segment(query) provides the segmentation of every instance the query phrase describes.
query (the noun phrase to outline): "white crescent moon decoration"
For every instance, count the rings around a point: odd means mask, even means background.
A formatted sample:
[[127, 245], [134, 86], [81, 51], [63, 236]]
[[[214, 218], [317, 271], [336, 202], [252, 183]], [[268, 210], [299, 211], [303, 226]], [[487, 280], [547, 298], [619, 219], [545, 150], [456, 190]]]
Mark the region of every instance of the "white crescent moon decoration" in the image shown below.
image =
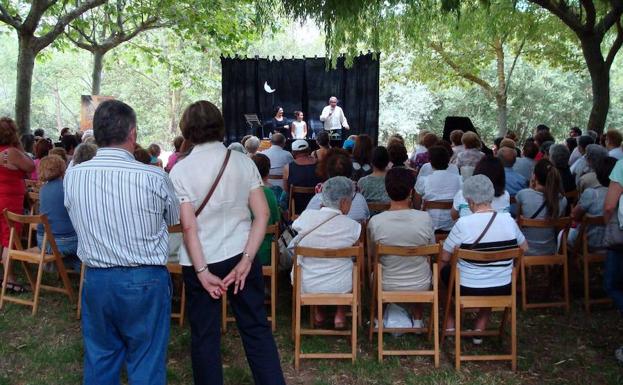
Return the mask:
[[273, 93], [277, 90], [276, 89], [272, 89], [267, 82], [268, 81], [265, 81], [264, 86], [264, 88], [265, 92], [269, 93]]

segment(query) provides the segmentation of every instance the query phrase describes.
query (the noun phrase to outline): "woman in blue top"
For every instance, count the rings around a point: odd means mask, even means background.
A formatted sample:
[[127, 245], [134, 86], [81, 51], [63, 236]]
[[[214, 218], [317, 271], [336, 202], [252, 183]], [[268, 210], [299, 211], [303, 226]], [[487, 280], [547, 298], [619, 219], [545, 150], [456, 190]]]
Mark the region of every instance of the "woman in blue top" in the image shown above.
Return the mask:
[[[64, 205], [64, 198], [63, 179], [66, 168], [66, 164], [61, 157], [54, 155], [50, 155], [43, 158], [40, 163], [39, 174], [39, 179], [44, 183], [41, 188], [39, 194], [39, 210], [40, 214], [47, 215], [49, 223], [59, 251], [63, 254], [65, 265], [72, 270], [80, 271], [80, 261], [77, 256], [77, 251], [78, 241], [76, 233]], [[39, 247], [42, 247], [44, 232], [43, 226], [39, 225], [37, 229], [37, 243]], [[49, 244], [45, 245], [50, 253], [51, 251]]]

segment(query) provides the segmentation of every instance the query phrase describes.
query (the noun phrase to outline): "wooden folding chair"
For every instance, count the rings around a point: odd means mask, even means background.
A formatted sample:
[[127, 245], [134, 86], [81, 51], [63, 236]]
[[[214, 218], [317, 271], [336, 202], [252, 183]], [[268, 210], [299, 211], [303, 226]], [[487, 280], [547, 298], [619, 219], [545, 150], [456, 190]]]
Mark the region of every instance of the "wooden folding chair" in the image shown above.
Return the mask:
[[[171, 312], [171, 318], [178, 319], [179, 326], [183, 326], [185, 318], [185, 305], [186, 301], [185, 284], [182, 276], [182, 283], [180, 298], [180, 308], [179, 312]], [[182, 275], [182, 267], [179, 263], [173, 262], [167, 263], [167, 268], [172, 277], [175, 275], [183, 276]], [[169, 234], [178, 233], [183, 233], [181, 224], [176, 224], [178, 225], [169, 226], [168, 230]]]
[[607, 304], [613, 301], [607, 297], [599, 298], [591, 298], [590, 291], [590, 264], [603, 264], [606, 259], [606, 249], [594, 250], [589, 250], [588, 237], [588, 228], [592, 226], [607, 226], [603, 216], [593, 216], [585, 215], [582, 220], [581, 228], [575, 243], [581, 243], [581, 246], [578, 251], [577, 256], [578, 261], [581, 262], [583, 277], [584, 299], [584, 307], [586, 312], [590, 314], [590, 306], [594, 304]]
[[[427, 211], [432, 209], [447, 210], [451, 210], [453, 207], [453, 201], [449, 200], [429, 201], [424, 200], [422, 203], [422, 211]], [[440, 231], [435, 231], [435, 241], [438, 242], [445, 240], [450, 232]]]
[[[278, 294], [277, 286], [278, 284], [278, 258], [279, 254], [278, 241], [280, 235], [279, 224], [276, 224], [267, 226], [265, 235], [272, 235], [273, 239], [271, 243], [271, 264], [266, 266], [262, 266], [262, 274], [264, 278], [268, 280], [270, 287], [270, 299], [266, 300], [265, 304], [270, 306], [270, 314], [267, 318], [271, 325], [272, 331], [276, 332], [277, 323], [276, 310]], [[229, 322], [234, 322], [235, 318], [228, 315], [227, 296], [227, 292], [225, 292], [222, 297], [222, 313], [221, 317], [222, 331], [226, 333]]]
[[[294, 253], [294, 268], [293, 287], [295, 300], [293, 304], [294, 310], [295, 369], [299, 369], [301, 359], [350, 359], [354, 364], [357, 354], [357, 337], [359, 297], [359, 273], [358, 266], [362, 262], [363, 252], [363, 245], [359, 244], [358, 246], [336, 249], [324, 249], [301, 247], [296, 247]], [[356, 258], [352, 270], [352, 292], [344, 294], [322, 294], [302, 293], [302, 275], [301, 268], [297, 262], [298, 256], [318, 258]], [[330, 329], [301, 328], [301, 312], [303, 306], [325, 306], [323, 305], [351, 306], [351, 329], [342, 331]], [[301, 338], [304, 335], [339, 336], [351, 336], [351, 353], [301, 353]]]
[[40, 181], [32, 179], [25, 179], [25, 183], [27, 191], [30, 192], [39, 193], [40, 188], [42, 184]]
[[391, 204], [388, 202], [367, 202], [368, 208], [370, 213], [374, 213], [376, 214], [389, 210]]
[[[4, 271], [4, 277], [2, 287], [0, 294], [0, 307], [1, 309], [5, 301], [12, 302], [32, 307], [32, 316], [37, 313], [40, 290], [43, 289], [66, 294], [72, 303], [74, 299], [72, 287], [70, 282], [62, 259], [62, 255], [58, 249], [46, 215], [29, 216], [19, 215], [4, 209], [4, 216], [8, 223], [10, 230], [10, 237], [8, 251], [8, 255]], [[33, 300], [28, 300], [17, 297], [8, 296], [6, 293], [6, 287], [12, 261], [20, 261], [33, 291]], [[34, 247], [24, 249], [17, 228], [17, 224], [27, 225], [36, 224], [34, 225], [42, 224], [44, 228], [44, 236], [42, 242], [43, 248]], [[51, 286], [42, 284], [42, 279], [44, 264], [54, 262], [58, 273], [62, 281], [62, 287]], [[36, 264], [38, 267], [36, 279], [33, 278], [27, 264]], [[52, 252], [51, 254], [46, 253], [46, 245], [49, 244]]]
[[295, 196], [297, 194], [306, 194], [312, 196], [315, 194], [315, 187], [304, 187], [300, 186], [290, 185], [289, 190], [289, 207], [288, 209], [290, 220], [294, 220], [300, 216], [296, 213]]
[[[529, 219], [519, 215], [517, 221], [519, 228], [555, 229], [556, 236], [561, 229], [563, 232], [560, 242], [560, 246], [556, 254], [548, 255], [523, 256], [521, 262], [522, 309], [525, 310], [531, 308], [558, 307], [564, 307], [567, 313], [570, 309], [569, 288], [568, 272], [567, 249], [567, 243], [568, 233], [571, 222], [570, 217], [562, 217], [558, 219]], [[553, 302], [528, 303], [527, 269], [536, 266], [555, 266], [557, 265], [562, 266], [563, 272], [563, 278], [562, 287], [563, 301]]]
[[[439, 343], [439, 333], [438, 270], [437, 263], [433, 263], [432, 274], [432, 290], [415, 292], [416, 291], [384, 291], [382, 281], [382, 266], [379, 259], [384, 255], [393, 255], [405, 257], [427, 256], [430, 261], [431, 256], [438, 257], [441, 252], [441, 243], [416, 247], [388, 246], [377, 243], [374, 261], [374, 273], [370, 317], [369, 339], [372, 340], [373, 334], [376, 331], [378, 335], [378, 361], [382, 362], [384, 356], [420, 355], [433, 356], [435, 367], [439, 367], [440, 352]], [[383, 306], [388, 303], [431, 303], [431, 319], [428, 327], [423, 329], [409, 328], [385, 328], [383, 324]], [[384, 333], [411, 333], [428, 332], [429, 339], [433, 338], [433, 350], [390, 350], [384, 349], [383, 341]], [[378, 330], [375, 330], [374, 324], [375, 312], [378, 325]]]
[[[460, 369], [461, 361], [485, 361], [500, 360], [511, 361], [512, 371], [516, 370], [517, 363], [516, 304], [516, 282], [517, 270], [516, 261], [522, 259], [522, 250], [517, 248], [507, 250], [490, 252], [473, 251], [464, 249], [457, 249], [453, 254], [451, 262], [451, 269], [446, 304], [442, 326], [442, 343], [447, 335], [455, 335], [455, 369]], [[460, 290], [460, 280], [457, 265], [459, 259], [483, 263], [513, 260], [513, 265], [510, 294], [499, 296], [462, 296]], [[461, 349], [461, 337], [468, 336], [497, 336], [502, 337], [504, 333], [509, 311], [511, 318], [510, 340], [511, 348], [510, 354], [482, 355], [463, 355]], [[472, 308], [492, 308], [492, 310], [504, 309], [504, 313], [498, 330], [470, 331], [462, 332], [461, 325], [461, 317], [464, 310]], [[446, 331], [453, 293], [454, 291], [455, 332]]]
[[[30, 209], [29, 210], [29, 215], [33, 216], [39, 214], [39, 207], [40, 199], [38, 190], [37, 188], [37, 192], [28, 192], [27, 197]], [[31, 248], [36, 246], [36, 242], [37, 224], [32, 224], [23, 227], [27, 232], [27, 248]]]

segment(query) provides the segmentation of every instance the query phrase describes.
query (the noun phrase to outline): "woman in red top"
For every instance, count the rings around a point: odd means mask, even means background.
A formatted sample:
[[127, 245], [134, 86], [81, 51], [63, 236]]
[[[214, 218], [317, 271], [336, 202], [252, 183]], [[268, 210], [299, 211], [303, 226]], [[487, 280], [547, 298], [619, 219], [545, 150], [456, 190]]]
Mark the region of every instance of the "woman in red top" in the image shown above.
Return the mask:
[[[17, 132], [17, 128], [14, 121], [6, 116], [0, 119], [0, 211], [3, 211], [6, 207], [9, 211], [21, 214], [23, 213], [23, 205], [25, 193], [25, 186], [24, 179], [26, 175], [34, 170], [34, 162], [22, 151]], [[10, 231], [3, 214], [0, 219], [0, 244], [2, 251], [2, 263], [5, 265], [8, 251]], [[13, 274], [9, 272], [7, 280], [7, 289], [18, 292], [24, 292], [24, 287], [16, 283]]]

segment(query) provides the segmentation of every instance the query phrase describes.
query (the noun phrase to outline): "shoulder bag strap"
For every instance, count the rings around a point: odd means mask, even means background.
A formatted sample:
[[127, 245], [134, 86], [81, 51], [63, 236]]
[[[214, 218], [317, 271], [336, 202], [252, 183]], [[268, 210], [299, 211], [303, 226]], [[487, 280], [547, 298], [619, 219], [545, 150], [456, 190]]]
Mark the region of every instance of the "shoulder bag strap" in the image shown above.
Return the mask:
[[324, 224], [328, 223], [331, 220], [340, 215], [341, 214], [335, 214], [319, 224], [304, 234], [295, 242], [294, 247], [297, 247], [303, 239]]
[[469, 249], [472, 249], [479, 244], [482, 239], [488, 231], [489, 230], [497, 215], [497, 211], [494, 211], [492, 216], [483, 231]]
[[195, 212], [195, 216], [198, 217], [210, 199], [219, 183], [222, 177], [230, 158], [231, 152], [228, 148], [225, 158], [218, 174], [213, 184], [208, 193], [199, 207]]
[[546, 205], [546, 201], [544, 200], [542, 204], [537, 210], [530, 218], [531, 219], [535, 219], [542, 211], [545, 207]]

